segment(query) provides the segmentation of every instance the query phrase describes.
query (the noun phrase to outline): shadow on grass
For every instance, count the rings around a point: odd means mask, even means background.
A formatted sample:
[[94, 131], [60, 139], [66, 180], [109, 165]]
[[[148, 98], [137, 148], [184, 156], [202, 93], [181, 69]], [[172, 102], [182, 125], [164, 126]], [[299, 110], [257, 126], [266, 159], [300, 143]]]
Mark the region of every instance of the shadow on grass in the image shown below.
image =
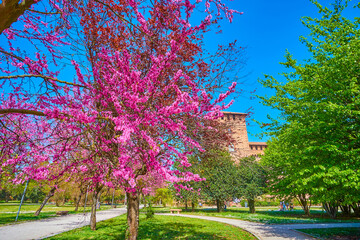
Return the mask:
[[[158, 240], [165, 239], [185, 239], [190, 240], [205, 239], [256, 239], [251, 234], [240, 232], [231, 232], [230, 229], [236, 227], [229, 226], [222, 224], [210, 222], [202, 220], [198, 220], [178, 217], [161, 216], [157, 216], [151, 219], [146, 219], [142, 216], [140, 222], [138, 239]], [[94, 239], [98, 240], [125, 239], [126, 223], [126, 216], [122, 216], [99, 223], [96, 231], [91, 231], [88, 226], [58, 235], [51, 238], [53, 240], [63, 240], [67, 239], [72, 240]], [[234, 230], [239, 231], [243, 231], [237, 228]]]
[[281, 211], [271, 209], [265, 210], [256, 210], [256, 214], [250, 214], [247, 209], [229, 208], [221, 212], [217, 212], [215, 208], [205, 208], [203, 209], [195, 209], [195, 211], [187, 211], [183, 209], [182, 213], [189, 214], [195, 214], [220, 217], [233, 218], [240, 219], [248, 221], [252, 221], [271, 224], [277, 224], [300, 223], [308, 223], [331, 222], [360, 222], [360, 218], [353, 216], [342, 216], [341, 214], [335, 219], [333, 219], [322, 210], [311, 210], [311, 216], [306, 216], [303, 210]]
[[155, 221], [151, 220], [149, 221], [145, 221], [142, 225], [139, 232], [139, 239], [198, 239], [225, 239], [222, 237], [217, 236], [212, 233], [207, 233], [201, 230], [205, 227], [199, 224], [183, 223], [175, 222], [171, 223], [167, 223], [164, 225]]
[[356, 240], [360, 239], [360, 229], [358, 228], [328, 228], [326, 229], [298, 229], [297, 231], [303, 232], [313, 236], [319, 239], [330, 240]]

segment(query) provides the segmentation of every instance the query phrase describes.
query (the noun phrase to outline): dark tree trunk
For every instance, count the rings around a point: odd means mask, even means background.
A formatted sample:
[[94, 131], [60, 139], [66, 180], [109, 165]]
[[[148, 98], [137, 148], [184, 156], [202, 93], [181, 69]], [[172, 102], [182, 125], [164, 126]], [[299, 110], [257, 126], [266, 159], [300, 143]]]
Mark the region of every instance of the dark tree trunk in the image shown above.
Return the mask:
[[187, 212], [188, 208], [188, 202], [186, 198], [185, 200], [185, 209]]
[[9, 199], [9, 194], [6, 190], [5, 192], [5, 202], [8, 203]]
[[50, 198], [54, 196], [56, 189], [57, 188], [53, 187], [46, 196], [38, 210], [34, 213], [34, 216], [38, 216], [41, 212], [43, 208], [46, 204]]
[[130, 240], [135, 240], [137, 239], [139, 223], [139, 194], [140, 193], [137, 192], [133, 193], [126, 193], [127, 197], [127, 222], [128, 226], [126, 232], [125, 239]]
[[251, 213], [255, 213], [255, 200], [253, 199], [247, 199], [249, 206], [249, 212]]
[[338, 204], [336, 203], [323, 203], [323, 207], [328, 215], [332, 218], [336, 218], [338, 211]]
[[81, 191], [78, 197], [78, 199], [76, 199], [75, 208], [74, 212], [75, 211], [79, 211], [78, 210], [82, 196], [83, 196], [83, 192]]
[[310, 216], [310, 208], [308, 204], [308, 202], [306, 198], [306, 195], [304, 194], [301, 194], [297, 195], [297, 196], [302, 207], [306, 216]]
[[91, 215], [90, 218], [90, 226], [91, 230], [96, 230], [96, 212], [97, 204], [99, 201], [101, 194], [101, 190], [103, 187], [103, 186], [97, 183], [95, 188], [93, 192], [92, 199]]
[[351, 205], [340, 205], [340, 209], [341, 209], [343, 215], [346, 216], [350, 216], [351, 212]]
[[216, 202], [217, 208], [217, 212], [222, 212], [223, 210], [223, 206], [222, 202], [224, 201], [217, 199]]
[[193, 201], [191, 202], [192, 212], [196, 211], [195, 210], [195, 205]]
[[356, 217], [360, 217], [360, 202], [356, 203], [352, 203], [354, 204], [350, 205], [353, 210]]

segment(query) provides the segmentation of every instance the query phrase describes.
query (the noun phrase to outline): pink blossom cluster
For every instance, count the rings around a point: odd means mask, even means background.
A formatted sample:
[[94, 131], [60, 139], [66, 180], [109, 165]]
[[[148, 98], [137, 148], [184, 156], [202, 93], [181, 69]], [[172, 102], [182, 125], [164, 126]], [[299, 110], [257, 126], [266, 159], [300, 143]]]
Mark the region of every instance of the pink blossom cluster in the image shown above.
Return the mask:
[[[89, 1], [85, 7], [83, 2], [49, 1], [50, 5], [61, 13], [54, 19], [55, 23], [33, 13], [22, 16], [23, 30], [9, 28], [4, 32], [8, 42], [8, 49], [0, 47], [11, 64], [0, 62], [0, 69], [4, 75], [15, 77], [1, 79], [0, 85], [4, 92], [0, 99], [1, 171], [13, 176], [18, 181], [31, 178], [37, 180], [52, 180], [65, 175], [75, 179], [81, 178], [92, 184], [100, 183], [110, 187], [122, 187], [129, 192], [145, 191], [150, 193], [153, 186], [162, 186], [168, 182], [202, 181], [201, 176], [182, 170], [189, 166], [188, 157], [194, 149], [202, 150], [202, 146], [193, 136], [194, 131], [189, 129], [189, 125], [195, 125], [199, 128], [209, 129], [202, 121], [221, 117], [221, 111], [230, 106], [221, 103], [235, 90], [236, 83], [232, 84], [227, 91], [215, 99], [199, 82], [201, 76], [197, 66], [207, 64], [192, 64], [199, 59], [202, 50], [197, 39], [212, 24], [210, 14], [197, 26], [191, 26], [188, 21], [196, 4], [189, 1], [162, 1], [162, 5], [145, 5], [142, 1], [129, 0], [122, 2], [104, 1], [100, 2]], [[81, 30], [88, 45], [87, 67], [71, 58], [69, 63], [75, 71], [75, 80], [64, 81], [57, 78], [61, 70], [59, 64], [66, 59], [61, 50], [67, 47], [72, 24], [67, 18], [72, 12], [79, 14]], [[13, 43], [20, 38], [25, 38], [31, 43], [40, 44], [41, 50], [32, 55], [18, 56]], [[234, 12], [217, 0], [205, 2], [207, 12], [211, 2], [231, 20]], [[100, 12], [106, 13], [108, 17], [101, 24], [106, 27], [100, 36], [98, 22], [94, 21]], [[126, 16], [134, 16], [136, 20], [132, 23], [126, 21]], [[98, 41], [96, 45], [90, 45], [94, 39]], [[40, 85], [32, 84], [39, 79]], [[113, 9], [123, 9], [118, 13]], [[9, 93], [4, 89], [12, 89]]]

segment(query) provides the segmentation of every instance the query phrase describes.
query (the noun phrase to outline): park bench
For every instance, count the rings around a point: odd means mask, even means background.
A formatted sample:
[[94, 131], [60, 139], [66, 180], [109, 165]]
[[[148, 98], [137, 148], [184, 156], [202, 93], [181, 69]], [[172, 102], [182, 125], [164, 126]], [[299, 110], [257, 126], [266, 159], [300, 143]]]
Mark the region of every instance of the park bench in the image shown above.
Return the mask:
[[60, 211], [56, 212], [56, 215], [60, 216], [67, 215], [69, 211]]
[[181, 214], [179, 213], [183, 210], [181, 209], [170, 209], [170, 213], [174, 213], [177, 212], [177, 214]]

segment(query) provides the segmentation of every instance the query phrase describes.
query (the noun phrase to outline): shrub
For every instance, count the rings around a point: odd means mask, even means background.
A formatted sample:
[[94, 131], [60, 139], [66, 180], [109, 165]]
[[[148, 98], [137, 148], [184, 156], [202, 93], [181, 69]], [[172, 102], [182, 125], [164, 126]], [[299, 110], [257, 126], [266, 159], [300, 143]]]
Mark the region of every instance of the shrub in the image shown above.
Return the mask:
[[154, 217], [154, 211], [152, 207], [151, 208], [151, 203], [149, 203], [148, 207], [146, 209], [146, 214], [145, 212], [146, 218], [147, 219], [149, 219]]

